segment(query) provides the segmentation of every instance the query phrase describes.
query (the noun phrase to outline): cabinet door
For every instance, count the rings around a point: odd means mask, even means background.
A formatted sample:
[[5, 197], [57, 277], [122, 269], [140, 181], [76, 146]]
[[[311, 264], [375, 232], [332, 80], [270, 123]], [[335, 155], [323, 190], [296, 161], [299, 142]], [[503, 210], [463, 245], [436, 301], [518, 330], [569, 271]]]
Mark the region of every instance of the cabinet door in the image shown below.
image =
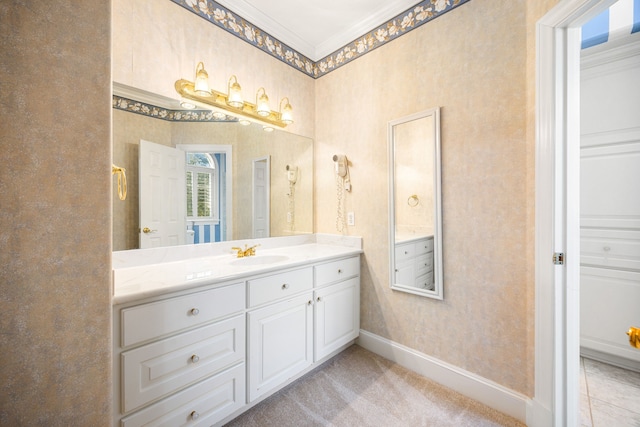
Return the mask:
[[252, 401], [269, 391], [278, 387], [289, 379], [305, 369], [312, 364], [313, 304], [313, 294], [310, 292], [298, 297], [251, 311], [247, 315], [249, 329], [248, 352], [249, 379], [248, 400]]
[[317, 290], [315, 294], [315, 347], [314, 361], [318, 361], [357, 337], [359, 333], [359, 276], [331, 286]]
[[409, 286], [413, 286], [416, 278], [415, 271], [415, 263], [412, 257], [410, 260], [401, 262], [396, 262], [395, 275], [395, 284]]

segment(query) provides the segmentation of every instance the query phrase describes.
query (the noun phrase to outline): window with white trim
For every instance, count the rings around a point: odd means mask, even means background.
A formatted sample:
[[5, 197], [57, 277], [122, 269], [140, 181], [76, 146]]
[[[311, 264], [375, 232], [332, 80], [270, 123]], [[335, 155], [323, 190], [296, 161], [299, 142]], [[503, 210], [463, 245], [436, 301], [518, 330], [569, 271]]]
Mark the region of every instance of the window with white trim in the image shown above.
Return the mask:
[[218, 219], [218, 178], [217, 174], [218, 170], [216, 160], [214, 156], [208, 153], [189, 152], [187, 155], [186, 170], [187, 216], [188, 220]]

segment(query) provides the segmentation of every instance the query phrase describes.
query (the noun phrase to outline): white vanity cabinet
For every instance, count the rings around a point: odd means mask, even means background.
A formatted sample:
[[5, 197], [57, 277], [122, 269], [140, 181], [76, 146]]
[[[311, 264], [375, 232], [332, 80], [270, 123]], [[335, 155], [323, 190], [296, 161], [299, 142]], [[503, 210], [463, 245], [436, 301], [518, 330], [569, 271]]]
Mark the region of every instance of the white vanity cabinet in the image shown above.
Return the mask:
[[[171, 292], [158, 292], [149, 297], [135, 296], [114, 304], [113, 373], [114, 387], [113, 412], [114, 426], [124, 427], [193, 425], [198, 426], [222, 425], [344, 349], [356, 339], [359, 333], [360, 251], [356, 250], [328, 257], [326, 248], [307, 247], [303, 260], [277, 268], [225, 270], [225, 277], [190, 287], [182, 284]], [[141, 274], [148, 274], [146, 269], [141, 269]]]
[[434, 290], [433, 265], [433, 237], [427, 237], [405, 242], [397, 242], [395, 248], [395, 257], [396, 269], [395, 282], [396, 284], [430, 290]]
[[239, 409], [245, 404], [245, 287], [244, 283], [236, 283], [199, 292], [132, 306], [115, 306], [114, 314], [114, 425], [127, 427], [147, 425], [181, 425], [189, 420], [192, 425], [211, 425]]
[[[279, 387], [312, 365], [331, 355], [357, 338], [359, 334], [360, 258], [356, 256], [315, 265], [311, 267], [248, 281], [250, 306], [248, 314], [248, 398], [250, 402]], [[250, 307], [266, 302], [272, 302], [254, 310]]]
[[360, 269], [359, 257], [352, 257], [315, 266], [314, 315], [315, 323], [314, 362], [322, 359], [358, 337], [360, 326], [360, 281], [359, 277]]
[[284, 383], [290, 378], [303, 371], [313, 363], [313, 293], [312, 295], [313, 279], [312, 267], [300, 269], [248, 280], [249, 300], [250, 309], [247, 315], [248, 335], [248, 401], [251, 402]]

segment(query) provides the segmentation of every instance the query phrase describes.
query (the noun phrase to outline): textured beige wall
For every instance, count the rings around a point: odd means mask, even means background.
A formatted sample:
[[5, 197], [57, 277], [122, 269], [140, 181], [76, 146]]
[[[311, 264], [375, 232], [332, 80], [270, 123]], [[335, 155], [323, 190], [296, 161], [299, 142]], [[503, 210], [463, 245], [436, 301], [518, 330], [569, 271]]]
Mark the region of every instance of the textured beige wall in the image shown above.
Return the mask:
[[0, 85], [2, 96], [0, 103], [0, 137], [2, 152], [0, 168], [0, 425], [83, 426], [109, 425], [111, 411], [110, 338], [111, 263], [110, 78], [110, 1], [86, 1], [80, 7], [74, 2], [52, 0], [45, 2], [0, 2]]
[[[529, 300], [534, 284], [529, 253], [532, 203], [529, 199], [530, 146], [527, 137], [527, 21], [525, 0], [497, 0], [489, 2], [472, 1], [316, 81], [316, 188], [330, 187], [333, 180], [331, 154], [344, 153], [350, 158], [353, 192], [347, 196], [347, 211], [355, 211], [356, 223], [347, 233], [364, 237], [361, 319], [362, 328], [482, 376], [517, 391], [532, 395], [533, 347], [531, 336], [532, 307]], [[386, 127], [388, 121], [435, 106], [441, 106], [443, 194], [444, 302], [389, 290], [387, 196], [388, 192]], [[336, 197], [333, 191], [316, 191], [317, 232], [335, 232]]]
[[167, 0], [113, 0], [114, 9], [113, 24], [113, 81], [172, 98], [178, 97], [174, 87], [175, 81], [181, 78], [193, 80], [197, 63], [203, 61], [209, 76], [210, 87], [225, 93], [230, 75], [236, 75], [242, 87], [243, 98], [254, 103], [256, 91], [262, 86], [266, 89], [273, 110], [277, 109], [279, 100], [287, 96], [293, 106], [295, 123], [287, 127], [286, 131], [309, 137], [314, 136], [314, 80], [303, 73], [259, 50], [182, 7]]

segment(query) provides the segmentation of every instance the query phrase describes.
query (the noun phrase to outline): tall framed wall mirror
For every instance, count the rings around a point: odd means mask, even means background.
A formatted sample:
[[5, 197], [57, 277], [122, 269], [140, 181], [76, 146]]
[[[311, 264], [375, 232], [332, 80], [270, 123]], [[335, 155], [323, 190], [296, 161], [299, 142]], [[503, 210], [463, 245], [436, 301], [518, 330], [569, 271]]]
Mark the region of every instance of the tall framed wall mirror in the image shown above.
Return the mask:
[[443, 299], [442, 236], [441, 169], [440, 108], [434, 108], [388, 122], [389, 170], [389, 179], [390, 283], [392, 289], [436, 299]]

